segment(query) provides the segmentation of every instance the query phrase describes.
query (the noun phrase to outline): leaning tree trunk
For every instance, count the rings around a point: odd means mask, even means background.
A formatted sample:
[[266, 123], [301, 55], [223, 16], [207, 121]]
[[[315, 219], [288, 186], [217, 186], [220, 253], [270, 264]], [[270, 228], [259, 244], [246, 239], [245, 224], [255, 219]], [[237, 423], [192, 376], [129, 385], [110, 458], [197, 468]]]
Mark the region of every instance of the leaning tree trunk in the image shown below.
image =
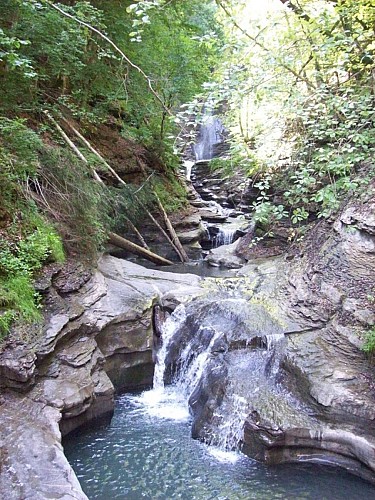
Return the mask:
[[144, 248], [133, 243], [114, 233], [110, 232], [109, 235], [109, 242], [114, 245], [146, 259], [156, 264], [161, 265], [172, 265], [172, 262]]
[[[156, 254], [145, 248], [141, 247], [122, 237], [114, 233], [110, 232], [109, 235], [109, 240], [112, 244], [144, 258], [159, 265], [172, 265], [172, 262]], [[87, 159], [81, 152], [60, 126], [48, 112], [49, 111], [44, 111], [45, 114], [58, 131], [65, 141], [79, 158], [86, 164], [90, 165]], [[92, 168], [93, 175], [96, 181], [102, 184], [105, 184], [96, 171]]]
[[[182, 262], [187, 262], [189, 259], [178, 238], [159, 199], [155, 192], [154, 194], [158, 203], [159, 208], [162, 213], [171, 237], [168, 234], [145, 206], [141, 202], [135, 194], [134, 198], [150, 219], [165, 237], [177, 254]], [[74, 127], [64, 118], [63, 119], [67, 125], [84, 144], [89, 150], [95, 154], [102, 163], [123, 187], [128, 185], [125, 182], [100, 154], [78, 130]], [[148, 248], [147, 244], [144, 240], [142, 236], [132, 223], [127, 219], [132, 226], [144, 247]], [[138, 163], [145, 174], [143, 166], [139, 163]], [[81, 159], [83, 155], [79, 151]], [[73, 145], [76, 150], [77, 148]]]

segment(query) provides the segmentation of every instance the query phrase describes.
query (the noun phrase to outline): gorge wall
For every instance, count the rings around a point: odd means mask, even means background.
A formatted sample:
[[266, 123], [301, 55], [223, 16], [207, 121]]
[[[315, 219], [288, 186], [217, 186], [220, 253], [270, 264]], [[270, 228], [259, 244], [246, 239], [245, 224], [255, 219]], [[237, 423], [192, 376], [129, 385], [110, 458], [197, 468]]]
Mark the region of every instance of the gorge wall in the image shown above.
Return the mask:
[[145, 387], [152, 383], [153, 370], [152, 351], [153, 340], [152, 325], [152, 306], [163, 294], [165, 303], [169, 300], [174, 304], [199, 290], [199, 278], [191, 275], [182, 275], [148, 270], [134, 264], [105, 255], [100, 261], [97, 270], [90, 271], [75, 263], [69, 263], [61, 269], [49, 268], [37, 286], [45, 296], [45, 323], [41, 337], [29, 343], [9, 341], [0, 354], [0, 452], [0, 490], [6, 499], [86, 498], [63, 452], [61, 436], [94, 419], [113, 413], [115, 392]]
[[[371, 481], [375, 479], [374, 390], [375, 370], [361, 350], [365, 335], [374, 325], [375, 233], [375, 203], [370, 193], [361, 200], [351, 200], [333, 224], [322, 222], [317, 224], [304, 243], [291, 248], [285, 255], [275, 258], [250, 261], [233, 278], [201, 280], [198, 276], [155, 271], [109, 256], [102, 257], [96, 270], [88, 270], [78, 264], [70, 262], [62, 268], [51, 266], [36, 284], [45, 301], [45, 324], [40, 337], [26, 342], [9, 340], [2, 348], [0, 359], [1, 390], [0, 411], [1, 454], [0, 489], [8, 499], [33, 498], [86, 498], [63, 453], [61, 436], [96, 418], [112, 414], [115, 392], [145, 387], [151, 383], [153, 371], [153, 341], [152, 310], [157, 301], [161, 312], [170, 313], [179, 302], [189, 302], [192, 320], [184, 331], [185, 339], [194, 334], [194, 323], [206, 336], [214, 332], [222, 310], [217, 297], [224, 293], [224, 302], [233, 304], [219, 341], [215, 341], [200, 382], [190, 402], [193, 413], [193, 436], [206, 439], [235, 379], [258, 382], [272, 375], [277, 397], [272, 399], [273, 404], [261, 404], [251, 384], [247, 386], [246, 414], [242, 444], [244, 452], [257, 459], [271, 464], [298, 461], [316, 461], [339, 465]], [[250, 353], [273, 352], [270, 348], [274, 334], [284, 337], [276, 355], [267, 364], [267, 371], [256, 378], [248, 365], [234, 362], [245, 351]], [[183, 338], [169, 354], [169, 365], [177, 365]], [[157, 315], [158, 326], [163, 323], [163, 314]], [[235, 243], [230, 248], [234, 256], [237, 247]], [[208, 301], [208, 307], [201, 308], [202, 301]]]

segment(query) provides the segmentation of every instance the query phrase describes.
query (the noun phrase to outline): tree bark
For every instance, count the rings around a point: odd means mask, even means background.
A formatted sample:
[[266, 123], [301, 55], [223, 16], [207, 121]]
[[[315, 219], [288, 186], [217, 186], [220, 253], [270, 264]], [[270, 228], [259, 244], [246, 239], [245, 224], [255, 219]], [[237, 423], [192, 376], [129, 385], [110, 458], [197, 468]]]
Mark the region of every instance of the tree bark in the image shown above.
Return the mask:
[[160, 210], [162, 213], [166, 226], [167, 227], [172, 239], [174, 245], [177, 247], [178, 251], [180, 257], [182, 262], [185, 263], [189, 261], [189, 258], [186, 253], [179, 239], [177, 234], [174, 229], [166, 212], [158, 196], [154, 191], [153, 193], [157, 201], [158, 206]]
[[114, 233], [110, 232], [108, 236], [109, 236], [109, 242], [114, 245], [146, 259], [159, 265], [172, 265], [172, 262], [144, 248], [139, 246], [124, 238]]
[[[181, 245], [182, 251], [178, 248], [179, 241], [175, 232], [175, 236], [178, 240], [171, 239], [167, 233], [153, 216], [140, 201], [138, 197], [134, 194], [134, 198], [139, 204], [141, 208], [143, 208], [150, 219], [165, 237], [172, 247], [176, 252], [182, 262], [187, 262], [188, 258]], [[77, 136], [88, 148], [92, 152], [96, 155], [112, 174], [118, 181], [118, 182], [124, 186], [128, 186], [125, 182], [117, 173], [106, 161], [100, 154], [78, 130], [73, 127], [64, 117], [63, 120], [69, 127]], [[149, 248], [141, 235], [135, 227], [136, 231], [135, 231], [139, 238], [145, 248]], [[138, 164], [144, 173], [144, 168], [139, 161]], [[163, 215], [167, 216], [166, 215], [164, 209], [162, 208]], [[160, 199], [158, 201], [161, 206]], [[58, 124], [55, 122], [56, 126]], [[101, 183], [103, 181], [100, 179]]]

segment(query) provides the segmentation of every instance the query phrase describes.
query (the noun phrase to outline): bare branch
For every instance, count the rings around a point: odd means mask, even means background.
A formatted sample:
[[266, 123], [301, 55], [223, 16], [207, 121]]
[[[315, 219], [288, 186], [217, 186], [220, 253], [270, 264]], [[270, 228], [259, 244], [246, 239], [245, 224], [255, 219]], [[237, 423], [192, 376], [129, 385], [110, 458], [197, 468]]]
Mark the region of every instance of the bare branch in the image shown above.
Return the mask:
[[[217, 5], [222, 8], [228, 17], [229, 17], [236, 28], [256, 45], [266, 52], [270, 53], [270, 50], [264, 45], [258, 41], [257, 36], [255, 37], [253, 36], [240, 26], [230, 12], [226, 5], [220, 0], [216, 0]], [[291, 67], [288, 65], [280, 61], [279, 63], [281, 67], [282, 67], [295, 76], [298, 80], [302, 81], [306, 84], [308, 88], [315, 89], [315, 85], [311, 81], [304, 77]]]

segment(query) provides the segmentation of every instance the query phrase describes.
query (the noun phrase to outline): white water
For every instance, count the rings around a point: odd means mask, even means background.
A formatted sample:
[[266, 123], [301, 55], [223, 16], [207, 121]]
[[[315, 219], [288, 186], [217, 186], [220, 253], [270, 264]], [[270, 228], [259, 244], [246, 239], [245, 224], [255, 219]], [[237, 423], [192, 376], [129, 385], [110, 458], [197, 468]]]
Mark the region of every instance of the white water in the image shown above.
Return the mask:
[[[136, 398], [137, 402], [142, 405], [148, 414], [153, 417], [181, 422], [188, 421], [190, 417], [189, 412], [188, 401], [202, 376], [209, 357], [216, 340], [221, 336], [223, 332], [213, 330], [213, 334], [206, 348], [197, 353], [193, 343], [189, 342], [181, 353], [179, 370], [172, 385], [165, 385], [164, 380], [168, 350], [175, 334], [186, 319], [186, 311], [184, 305], [179, 305], [170, 317], [164, 323], [162, 335], [163, 343], [157, 354], [152, 390], [146, 391]], [[220, 416], [221, 422], [217, 429], [217, 435], [219, 439], [212, 440], [211, 444], [207, 445], [207, 452], [219, 461], [233, 463], [239, 460], [238, 445], [242, 438], [244, 422], [247, 415], [246, 411], [247, 407], [245, 399], [239, 396], [233, 395], [231, 410]]]
[[194, 357], [194, 349], [191, 343], [187, 345], [181, 355], [181, 366], [177, 377], [176, 378], [176, 385], [180, 392], [183, 392], [188, 400], [195, 389], [202, 375], [208, 358], [215, 342], [222, 334], [221, 332], [215, 332], [211, 339], [207, 349], [203, 351]]
[[214, 237], [213, 245], [215, 249], [216, 248], [223, 245], [228, 245], [232, 243], [234, 239], [237, 230], [237, 226], [230, 226], [226, 227], [223, 227], [219, 229], [219, 233]]
[[164, 389], [164, 385], [165, 363], [166, 357], [168, 350], [169, 345], [175, 333], [178, 328], [182, 323], [186, 317], [186, 313], [184, 305], [180, 304], [175, 310], [172, 315], [168, 318], [163, 326], [162, 345], [157, 354], [157, 359], [155, 367], [153, 382], [153, 386], [154, 390], [160, 390]]
[[[234, 393], [232, 393], [227, 402], [219, 407], [214, 414], [214, 419], [218, 419], [220, 423], [217, 425], [217, 429], [215, 433], [212, 437], [212, 442], [221, 450], [228, 452], [239, 449], [240, 442], [242, 441], [244, 434], [244, 423], [248, 413], [249, 406], [245, 398]], [[228, 418], [228, 414], [230, 414], [230, 418]]]
[[[212, 305], [207, 311], [208, 316], [201, 316], [199, 308], [205, 307], [206, 301], [200, 305], [193, 303], [187, 306], [179, 305], [162, 327], [162, 344], [158, 351], [154, 377], [153, 389], [142, 394], [136, 398], [148, 415], [154, 418], [172, 420], [178, 422], [186, 422], [190, 421], [188, 402], [204, 374], [204, 370], [211, 365], [214, 345], [221, 345], [221, 337], [225, 336], [224, 345], [231, 338], [238, 322], [238, 308], [247, 306], [246, 300], [240, 297], [230, 298], [213, 300]], [[278, 372], [278, 351], [284, 337], [282, 333], [261, 334], [265, 348], [251, 348], [227, 353], [225, 358], [229, 375], [230, 384], [226, 389], [222, 401], [216, 408], [207, 429], [206, 439], [209, 453], [218, 460], [232, 463], [241, 456], [239, 452], [243, 439], [245, 421], [251, 411], [251, 401], [269, 405], [269, 400], [278, 404], [280, 397], [274, 395], [270, 384]], [[176, 341], [180, 346], [179, 357], [171, 362], [176, 363], [173, 379], [171, 385], [165, 385], [166, 365], [171, 363], [168, 355], [171, 348], [176, 349]], [[256, 316], [242, 319], [244, 325], [247, 321], [256, 326]], [[190, 333], [186, 331], [188, 341], [182, 328], [189, 328]], [[261, 330], [263, 326], [261, 321], [255, 328]], [[211, 367], [211, 373], [216, 369]]]
[[[298, 467], [268, 468], [234, 451], [243, 437], [243, 423], [250, 409], [251, 399], [261, 402], [265, 400], [274, 414], [287, 408], [286, 394], [262, 394], [262, 388], [267, 389], [264, 366], [277, 352], [282, 335], [263, 335], [269, 350], [255, 349], [241, 353], [234, 351], [224, 355], [229, 367], [231, 384], [222, 404], [216, 409], [213, 430], [216, 435], [215, 446], [203, 444], [189, 437], [188, 396], [202, 374], [215, 343], [223, 332], [229, 337], [232, 329], [230, 320], [232, 299], [225, 302], [227, 318], [217, 310], [208, 317], [209, 327], [203, 314], [199, 315], [201, 326], [191, 330], [192, 338], [180, 356], [184, 361], [180, 365], [175, 384], [164, 386], [164, 374], [167, 354], [174, 337], [193, 309], [196, 314], [197, 303], [178, 307], [164, 325], [164, 342], [158, 353], [158, 364], [154, 389], [138, 395], [127, 394], [118, 399], [115, 414], [110, 426], [88, 433], [81, 433], [64, 443], [64, 449], [88, 497], [99, 500], [104, 498], [137, 500], [141, 498], [155, 499], [208, 500], [220, 499], [241, 500], [279, 499], [290, 498], [345, 500], [349, 498], [375, 498], [373, 487], [340, 471], [330, 472], [317, 467], [305, 470]], [[212, 298], [212, 305], [220, 303]], [[200, 332], [202, 343], [197, 342]], [[194, 340], [196, 348], [191, 347]]]
[[185, 167], [185, 173], [186, 179], [187, 181], [191, 181], [191, 179], [192, 169], [195, 164], [195, 162], [188, 160], [187, 160], [183, 162], [183, 166]]
[[194, 150], [196, 161], [204, 160], [208, 160], [213, 158], [213, 153], [214, 145], [222, 142], [223, 140], [222, 136], [223, 132], [223, 125], [219, 118], [216, 117], [211, 114], [206, 114], [203, 119], [200, 129], [199, 137], [197, 142], [194, 146]]

